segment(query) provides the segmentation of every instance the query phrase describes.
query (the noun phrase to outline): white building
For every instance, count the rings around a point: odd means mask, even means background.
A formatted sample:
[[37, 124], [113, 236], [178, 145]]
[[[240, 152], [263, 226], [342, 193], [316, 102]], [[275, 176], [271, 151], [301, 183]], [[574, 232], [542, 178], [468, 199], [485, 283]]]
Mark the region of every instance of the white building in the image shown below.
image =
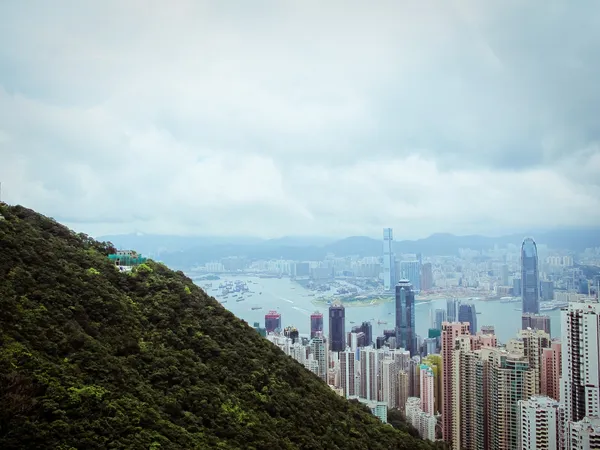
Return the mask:
[[568, 445], [567, 450], [596, 450], [600, 449], [600, 417], [587, 417], [578, 422], [570, 423], [568, 430]]
[[423, 439], [427, 439], [433, 441], [435, 440], [435, 431], [437, 420], [435, 416], [425, 413], [421, 408], [421, 399], [417, 397], [409, 397], [406, 402], [405, 409], [406, 420], [409, 422], [418, 430], [419, 434]]
[[526, 400], [519, 400], [518, 404], [520, 416], [520, 435], [519, 450], [562, 450], [564, 447], [564, 436], [563, 432], [564, 416], [564, 412], [559, 402], [548, 397], [542, 396], [534, 396]]
[[560, 399], [565, 411], [565, 422], [577, 422], [588, 416], [600, 417], [600, 369], [599, 365], [600, 345], [600, 304], [596, 302], [578, 302], [571, 303], [561, 311], [562, 339], [562, 373], [560, 391]]

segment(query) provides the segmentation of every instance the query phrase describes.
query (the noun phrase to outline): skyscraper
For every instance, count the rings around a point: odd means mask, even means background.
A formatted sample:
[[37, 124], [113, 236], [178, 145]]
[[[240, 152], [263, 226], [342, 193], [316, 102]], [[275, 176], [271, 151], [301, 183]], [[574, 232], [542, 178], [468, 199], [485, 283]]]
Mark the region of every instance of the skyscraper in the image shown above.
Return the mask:
[[384, 288], [387, 292], [393, 289], [395, 284], [395, 279], [394, 256], [392, 247], [393, 243], [393, 232], [392, 228], [383, 228], [383, 270]]
[[460, 303], [458, 311], [458, 322], [468, 322], [470, 325], [470, 334], [476, 334], [477, 330], [477, 322], [476, 309], [474, 304]]
[[520, 424], [520, 441], [519, 450], [563, 450], [563, 410], [559, 402], [548, 397], [534, 396], [526, 400], [519, 400]]
[[421, 290], [426, 291], [431, 290], [433, 286], [433, 277], [432, 264], [428, 262], [421, 266]]
[[340, 303], [334, 303], [329, 309], [329, 344], [331, 352], [340, 352], [345, 350], [346, 345], [345, 340], [346, 336], [345, 331], [345, 307]]
[[401, 273], [402, 279], [408, 280], [412, 285], [413, 290], [416, 292], [420, 292], [421, 288], [421, 266], [419, 260], [415, 261], [403, 261], [400, 263], [401, 267]]
[[420, 389], [421, 409], [426, 413], [432, 415], [435, 413], [434, 407], [435, 403], [435, 396], [434, 383], [435, 377], [432, 368], [425, 364], [420, 364]]
[[527, 313], [523, 313], [522, 316], [522, 329], [524, 330], [528, 328], [542, 330], [549, 334], [551, 333], [551, 325], [550, 316], [546, 315], [535, 314]]
[[281, 330], [281, 314], [274, 310], [268, 312], [265, 316], [265, 328], [267, 333], [271, 333], [277, 330]]
[[541, 368], [541, 394], [559, 401], [560, 399], [560, 379], [562, 374], [561, 357], [561, 351], [562, 345], [560, 340], [553, 340], [550, 345], [550, 348], [544, 348], [542, 353]]
[[447, 313], [445, 309], [436, 309], [434, 312], [434, 319], [433, 328], [437, 329], [441, 331], [442, 327], [442, 323], [447, 321]]
[[453, 425], [458, 418], [455, 419], [455, 413], [453, 407], [453, 399], [458, 395], [458, 390], [453, 381], [453, 353], [455, 346], [456, 339], [460, 336], [469, 335], [469, 323], [445, 322], [442, 325], [442, 348], [441, 350], [442, 362], [442, 429], [444, 441], [453, 443], [455, 432]]
[[455, 322], [457, 321], [457, 317], [458, 301], [457, 299], [452, 298], [447, 300], [447, 318], [448, 322]]
[[573, 302], [561, 311], [562, 333], [562, 374], [560, 390], [560, 400], [565, 409], [565, 421], [570, 422], [578, 422], [586, 416], [600, 416], [600, 369], [599, 365], [600, 345], [600, 304], [596, 302]]
[[530, 313], [539, 314], [539, 292], [540, 288], [538, 264], [538, 257], [536, 244], [532, 238], [525, 238], [522, 245], [521, 252], [521, 282], [522, 304], [522, 309], [523, 313]]
[[408, 280], [400, 280], [396, 286], [395, 297], [396, 340], [397, 346], [402, 347], [409, 351], [412, 357], [417, 354], [417, 341], [415, 329], [415, 296], [411, 284]]
[[315, 337], [318, 333], [322, 333], [323, 331], [323, 314], [317, 311], [310, 315], [311, 324], [310, 333], [310, 337], [311, 339]]

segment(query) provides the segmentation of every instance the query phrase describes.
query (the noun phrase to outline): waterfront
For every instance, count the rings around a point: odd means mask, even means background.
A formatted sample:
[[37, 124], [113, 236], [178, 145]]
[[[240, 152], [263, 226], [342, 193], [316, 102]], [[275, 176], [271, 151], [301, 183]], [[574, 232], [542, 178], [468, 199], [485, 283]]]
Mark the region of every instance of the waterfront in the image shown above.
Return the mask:
[[[229, 277], [223, 277], [213, 283], [213, 288], [226, 281], [240, 280], [250, 282], [249, 286], [254, 293], [243, 301], [238, 302], [229, 296], [223, 306], [251, 325], [258, 321], [264, 327], [264, 315], [271, 310], [275, 310], [282, 315], [282, 326], [295, 325], [300, 333], [306, 335], [310, 330], [310, 314], [317, 310], [324, 314], [324, 332], [328, 332], [327, 306], [314, 305], [310, 291], [287, 278]], [[477, 317], [478, 329], [483, 325], [494, 325], [498, 337], [502, 343], [515, 336], [521, 325], [521, 311], [515, 310], [520, 303], [502, 303], [498, 301], [474, 301], [478, 313]], [[374, 336], [382, 335], [384, 329], [392, 329], [394, 325], [394, 301], [380, 304], [346, 308], [346, 330], [367, 320], [372, 322]], [[417, 303], [415, 318], [417, 334], [425, 338], [431, 323], [431, 316], [436, 308], [446, 308], [446, 299], [438, 299]], [[547, 312], [551, 316], [552, 337], [560, 337], [560, 310]], [[221, 301], [220, 290], [207, 289], [207, 293]], [[200, 281], [199, 286], [208, 282]]]

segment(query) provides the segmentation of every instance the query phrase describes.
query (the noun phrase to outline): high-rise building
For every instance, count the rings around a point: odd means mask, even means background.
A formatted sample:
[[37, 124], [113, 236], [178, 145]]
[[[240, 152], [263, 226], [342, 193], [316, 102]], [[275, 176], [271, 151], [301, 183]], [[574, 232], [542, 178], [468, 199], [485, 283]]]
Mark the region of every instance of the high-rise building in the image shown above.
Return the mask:
[[284, 328], [283, 332], [284, 336], [292, 341], [292, 345], [297, 342], [299, 342], [299, 332], [297, 328], [292, 325], [290, 325]]
[[422, 359], [422, 363], [427, 365], [431, 370], [434, 376], [434, 410], [435, 414], [441, 413], [442, 391], [441, 377], [442, 361], [441, 355], [437, 354], [430, 354], [423, 358]]
[[600, 416], [600, 369], [599, 365], [600, 345], [600, 303], [594, 302], [573, 302], [561, 311], [562, 333], [562, 373], [560, 395], [560, 400], [565, 409], [565, 421], [570, 422], [577, 422], [588, 416]]
[[393, 251], [393, 232], [392, 228], [383, 228], [383, 274], [384, 288], [386, 291], [390, 291], [394, 288], [395, 282], [394, 254]]
[[359, 397], [371, 401], [378, 401], [378, 381], [379, 359], [382, 354], [375, 349], [368, 347], [360, 349], [360, 354], [359, 361], [360, 365], [359, 390]]
[[432, 415], [435, 413], [434, 407], [435, 405], [435, 389], [434, 382], [435, 378], [432, 368], [425, 364], [420, 364], [420, 389], [421, 409], [426, 413]]
[[477, 330], [477, 320], [476, 309], [474, 304], [464, 303], [460, 303], [458, 311], [458, 322], [468, 322], [470, 325], [470, 334], [476, 334]]
[[384, 359], [380, 361], [380, 390], [381, 396], [380, 401], [386, 402], [389, 408], [396, 408], [398, 385], [398, 372], [396, 362], [392, 359]]
[[434, 313], [434, 321], [433, 328], [440, 330], [442, 329], [442, 323], [447, 321], [447, 313], [445, 309], [436, 309]]
[[513, 296], [516, 297], [521, 296], [522, 292], [522, 287], [521, 278], [513, 278]]
[[410, 396], [410, 381], [408, 372], [405, 370], [400, 370], [398, 373], [398, 395], [397, 404], [399, 409], [401, 413], [405, 415], [405, 406], [407, 401]]
[[352, 328], [352, 332], [360, 333], [360, 332], [364, 333], [364, 345], [362, 346], [369, 346], [373, 344], [372, 331], [372, 326], [371, 322], [367, 321], [365, 321], [360, 325]]
[[596, 450], [600, 449], [600, 417], [595, 416], [593, 417], [586, 417], [578, 422], [572, 422], [568, 424], [566, 440], [567, 440], [566, 450]]
[[564, 446], [563, 423], [564, 417], [564, 412], [559, 402], [548, 397], [540, 396], [534, 396], [526, 400], [521, 400], [518, 402], [520, 415], [520, 435], [519, 450], [563, 450]]
[[419, 261], [403, 261], [400, 263], [401, 267], [401, 273], [402, 279], [408, 280], [412, 285], [413, 290], [416, 292], [420, 292], [421, 288], [421, 270]]
[[395, 302], [396, 340], [397, 346], [407, 349], [413, 357], [417, 352], [417, 340], [415, 328], [415, 295], [411, 283], [407, 280], [400, 280], [396, 286], [395, 291]]
[[453, 442], [454, 435], [453, 424], [455, 421], [455, 416], [453, 406], [453, 399], [458, 393], [453, 381], [453, 353], [456, 341], [460, 336], [469, 335], [469, 323], [447, 322], [442, 323], [442, 346], [441, 350], [442, 364], [442, 430], [444, 442]]
[[550, 347], [551, 339], [549, 334], [542, 330], [525, 329], [527, 330], [521, 330], [517, 333], [517, 337], [508, 341], [506, 348], [511, 353], [519, 353], [524, 355], [529, 362], [529, 367], [532, 372], [534, 379], [534, 394], [540, 394], [541, 390], [541, 365], [543, 350]]
[[345, 341], [346, 334], [345, 333], [345, 307], [340, 303], [335, 303], [329, 307], [329, 344], [331, 352], [339, 352], [344, 351], [346, 346]]
[[539, 291], [540, 287], [538, 263], [538, 256], [536, 244], [532, 238], [526, 238], [523, 242], [521, 250], [521, 280], [522, 302], [522, 309], [523, 313], [530, 313], [539, 314]]
[[542, 281], [541, 282], [540, 291], [540, 295], [542, 300], [549, 301], [554, 299], [554, 282], [550, 280], [544, 280]]
[[327, 380], [328, 358], [328, 354], [324, 338], [320, 334], [311, 340], [310, 347], [312, 360], [316, 362], [314, 372], [322, 379], [326, 381]]
[[522, 313], [522, 329], [529, 329], [527, 328], [542, 330], [551, 335], [551, 325], [550, 316], [546, 315], [527, 313]]
[[357, 395], [356, 386], [357, 382], [356, 377], [356, 357], [354, 352], [350, 351], [345, 351], [339, 353], [340, 363], [340, 385], [346, 398]]
[[431, 263], [426, 263], [421, 266], [421, 290], [426, 291], [430, 291], [433, 287], [433, 272]]
[[310, 315], [311, 326], [310, 331], [310, 337], [311, 339], [315, 337], [318, 333], [323, 333], [323, 314], [317, 311]]
[[501, 282], [502, 286], [508, 286], [509, 278], [509, 268], [507, 264], [503, 264], [501, 267]]
[[265, 316], [265, 328], [267, 333], [271, 333], [277, 330], [281, 330], [281, 314], [274, 310], [268, 312]]
[[518, 401], [530, 398], [534, 393], [535, 378], [533, 372], [529, 367], [529, 362], [526, 357], [518, 354], [510, 354], [504, 350], [492, 349], [489, 356], [484, 359], [488, 361], [488, 382], [487, 389], [488, 393], [489, 439], [485, 448], [491, 450], [511, 450], [519, 448], [521, 419], [518, 407]]
[[447, 300], [447, 318], [448, 322], [453, 323], [451, 322], [456, 322], [458, 317], [457, 315], [458, 311], [458, 300], [453, 298]]
[[544, 348], [542, 353], [541, 368], [541, 394], [559, 401], [560, 399], [560, 380], [562, 372], [561, 353], [561, 349], [562, 345], [560, 340], [553, 340], [551, 343], [550, 348]]

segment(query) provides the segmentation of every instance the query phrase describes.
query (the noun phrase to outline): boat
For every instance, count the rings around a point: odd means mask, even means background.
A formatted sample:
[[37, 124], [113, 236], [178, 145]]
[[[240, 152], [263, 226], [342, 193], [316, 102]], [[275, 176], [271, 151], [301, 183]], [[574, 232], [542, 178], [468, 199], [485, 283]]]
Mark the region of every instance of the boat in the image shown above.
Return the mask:
[[246, 300], [243, 298], [240, 298], [236, 299], [236, 302], [240, 302]]
[[354, 324], [356, 322], [354, 321], [350, 321], [350, 324]]
[[377, 323], [378, 325], [387, 324], [387, 321], [383, 321], [379, 320]]
[[255, 306], [250, 309], [252, 310], [259, 310], [263, 308], [260, 306]]

